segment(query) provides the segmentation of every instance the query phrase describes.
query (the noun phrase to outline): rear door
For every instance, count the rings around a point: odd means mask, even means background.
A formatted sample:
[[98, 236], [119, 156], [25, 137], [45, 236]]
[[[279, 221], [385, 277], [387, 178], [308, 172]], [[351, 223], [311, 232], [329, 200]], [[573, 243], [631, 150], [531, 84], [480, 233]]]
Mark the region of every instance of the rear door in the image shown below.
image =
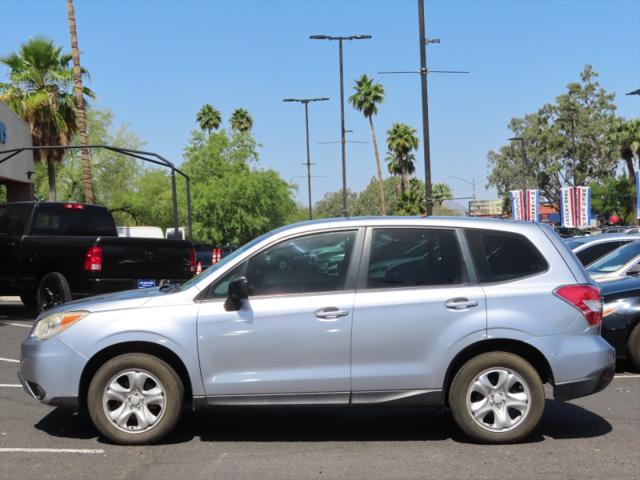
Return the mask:
[[13, 205], [0, 205], [0, 288], [9, 289], [14, 285], [19, 275], [19, 270], [21, 254], [21, 241], [32, 212], [32, 205], [26, 204], [22, 205], [17, 204]]
[[368, 229], [356, 296], [352, 342], [352, 386], [354, 402], [364, 401], [366, 397], [380, 391], [382, 395], [417, 390], [441, 390], [448, 360], [461, 346], [484, 338], [486, 329], [486, 304], [482, 288], [476, 284], [474, 271], [466, 266], [469, 254], [460, 232], [452, 228], [392, 227]]

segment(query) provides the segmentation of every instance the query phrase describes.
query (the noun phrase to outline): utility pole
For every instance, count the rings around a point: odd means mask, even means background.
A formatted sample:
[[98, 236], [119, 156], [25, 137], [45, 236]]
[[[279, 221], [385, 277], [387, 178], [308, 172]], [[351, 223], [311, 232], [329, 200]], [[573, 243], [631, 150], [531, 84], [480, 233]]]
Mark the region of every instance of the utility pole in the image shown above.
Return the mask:
[[312, 202], [311, 179], [311, 174], [310, 147], [309, 132], [308, 109], [308, 105], [310, 102], [327, 101], [330, 99], [326, 97], [322, 97], [320, 98], [307, 98], [303, 99], [289, 98], [283, 99], [284, 102], [296, 102], [304, 104], [305, 112], [306, 145], [307, 163], [306, 161], [307, 172], [308, 194], [308, 203], [309, 219], [313, 219], [312, 212]]
[[341, 143], [342, 165], [342, 188], [343, 206], [342, 211], [344, 217], [348, 216], [347, 195], [346, 159], [346, 142], [345, 133], [346, 135], [344, 112], [344, 91], [343, 68], [343, 40], [353, 40], [370, 39], [371, 35], [330, 36], [328, 35], [311, 35], [309, 38], [313, 40], [328, 40], [332, 41], [337, 40], [339, 44], [339, 70], [340, 92], [340, 106], [341, 128]]
[[[82, 79], [82, 72], [77, 37], [75, 17], [75, 12], [72, 0], [67, 0], [67, 9], [72, 53], [74, 80], [74, 85], [77, 107], [77, 119], [79, 134], [79, 141], [81, 146], [88, 145], [86, 126], [86, 122], [84, 100], [84, 89]], [[86, 203], [92, 204], [94, 201], [91, 168], [89, 152], [88, 148], [83, 148], [80, 152], [82, 167], [82, 178], [84, 194]]]
[[431, 175], [430, 140], [429, 133], [428, 101], [427, 84], [427, 79], [426, 46], [427, 42], [425, 29], [424, 6], [424, 0], [418, 0], [419, 24], [420, 62], [421, 91], [422, 107], [423, 139], [423, 143], [425, 170], [425, 200], [426, 216], [431, 216], [433, 212]]

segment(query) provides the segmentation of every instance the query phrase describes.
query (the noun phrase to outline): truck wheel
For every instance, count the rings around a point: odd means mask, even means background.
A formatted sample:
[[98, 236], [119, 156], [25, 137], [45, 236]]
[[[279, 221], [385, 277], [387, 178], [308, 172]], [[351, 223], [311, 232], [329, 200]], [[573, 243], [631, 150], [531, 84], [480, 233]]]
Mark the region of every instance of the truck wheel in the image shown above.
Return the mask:
[[32, 309], [36, 308], [38, 304], [37, 299], [36, 297], [30, 295], [24, 294], [19, 296], [24, 306], [28, 309]]
[[640, 322], [634, 328], [629, 336], [627, 345], [628, 357], [630, 359], [633, 366], [636, 370], [640, 370]]
[[456, 374], [449, 390], [449, 403], [455, 420], [459, 427], [471, 438], [482, 443], [506, 443], [519, 441], [531, 433], [537, 425], [544, 411], [545, 397], [543, 384], [537, 372], [529, 363], [519, 356], [505, 352], [492, 352], [477, 356], [466, 363]]
[[43, 311], [58, 305], [71, 301], [72, 297], [70, 288], [68, 282], [62, 274], [57, 272], [52, 272], [45, 275], [40, 282], [37, 293], [37, 305], [39, 312]]
[[118, 356], [106, 362], [96, 373], [90, 383], [87, 396], [87, 405], [90, 417], [98, 430], [106, 437], [117, 444], [136, 445], [153, 443], [162, 439], [174, 428], [181, 414], [184, 387], [179, 377], [169, 365], [156, 357], [147, 354], [133, 353]]

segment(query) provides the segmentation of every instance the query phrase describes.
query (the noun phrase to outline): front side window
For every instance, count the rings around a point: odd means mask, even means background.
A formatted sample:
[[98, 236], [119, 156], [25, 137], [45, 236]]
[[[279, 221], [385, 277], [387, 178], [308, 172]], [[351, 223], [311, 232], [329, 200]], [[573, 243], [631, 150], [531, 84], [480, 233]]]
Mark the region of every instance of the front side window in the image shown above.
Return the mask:
[[340, 231], [319, 233], [286, 240], [266, 249], [249, 259], [245, 272], [253, 296], [339, 291], [344, 289], [349, 265], [356, 237], [356, 231]]
[[366, 285], [367, 288], [391, 288], [448, 285], [460, 284], [466, 282], [467, 276], [455, 231], [440, 229], [380, 228], [373, 231]]

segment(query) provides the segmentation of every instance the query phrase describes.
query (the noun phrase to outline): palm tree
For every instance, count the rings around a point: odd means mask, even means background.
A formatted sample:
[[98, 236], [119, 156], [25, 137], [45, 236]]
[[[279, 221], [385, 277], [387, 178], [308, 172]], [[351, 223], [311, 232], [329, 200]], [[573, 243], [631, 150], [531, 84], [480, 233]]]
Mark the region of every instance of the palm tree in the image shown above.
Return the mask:
[[206, 130], [208, 135], [210, 135], [212, 130], [218, 129], [221, 124], [221, 115], [219, 111], [209, 104], [205, 104], [200, 110], [197, 114], [196, 119], [199, 125], [202, 130]]
[[[74, 8], [72, 0], [67, 0], [67, 7], [72, 53], [74, 79], [75, 87], [74, 89], [77, 107], [77, 119], [80, 144], [85, 146], [88, 144], [87, 137], [84, 100], [83, 92], [82, 71], [80, 63], [80, 57], [78, 45]], [[80, 152], [82, 167], [82, 177], [85, 202], [90, 203], [94, 202], [91, 168], [89, 153], [88, 148], [82, 148]]]
[[354, 88], [355, 92], [348, 100], [354, 108], [358, 110], [368, 119], [371, 132], [377, 171], [379, 186], [381, 209], [381, 214], [385, 215], [386, 210], [384, 190], [384, 184], [376, 135], [372, 117], [378, 113], [377, 105], [382, 103], [384, 99], [384, 88], [382, 84], [376, 83], [364, 73], [360, 78], [356, 80]]
[[[0, 59], [9, 69], [10, 83], [0, 83], [0, 101], [4, 102], [22, 118], [30, 127], [35, 146], [52, 145], [64, 145], [73, 134], [77, 132], [77, 107], [73, 95], [70, 91], [73, 80], [73, 72], [70, 66], [71, 55], [61, 53], [61, 48], [54, 45], [52, 41], [42, 37], [38, 37], [29, 40], [21, 45], [19, 50]], [[36, 150], [34, 156], [47, 164], [49, 191], [49, 201], [56, 201], [56, 181], [55, 164], [63, 159], [64, 151], [60, 150]], [[85, 87], [83, 91], [86, 96], [94, 98], [94, 93]]]
[[451, 187], [445, 183], [440, 182], [433, 184], [432, 189], [432, 195], [434, 203], [438, 206], [442, 206], [443, 202], [453, 198], [453, 193]]
[[632, 211], [635, 212], [637, 208], [636, 202], [637, 192], [635, 192], [636, 184], [636, 178], [637, 172], [634, 165], [634, 155], [640, 157], [640, 120], [636, 119], [626, 121], [622, 119], [618, 119], [612, 131], [611, 138], [612, 143], [619, 149], [620, 158], [624, 161], [626, 166], [632, 191]]
[[391, 128], [387, 132], [387, 144], [388, 152], [387, 159], [389, 172], [395, 175], [401, 175], [401, 193], [407, 192], [409, 186], [409, 177], [415, 170], [415, 157], [412, 151], [417, 150], [419, 142], [415, 129], [403, 123], [394, 123]]
[[231, 128], [242, 133], [249, 131], [253, 125], [253, 120], [251, 116], [247, 110], [243, 108], [237, 108], [232, 114], [230, 120]]

